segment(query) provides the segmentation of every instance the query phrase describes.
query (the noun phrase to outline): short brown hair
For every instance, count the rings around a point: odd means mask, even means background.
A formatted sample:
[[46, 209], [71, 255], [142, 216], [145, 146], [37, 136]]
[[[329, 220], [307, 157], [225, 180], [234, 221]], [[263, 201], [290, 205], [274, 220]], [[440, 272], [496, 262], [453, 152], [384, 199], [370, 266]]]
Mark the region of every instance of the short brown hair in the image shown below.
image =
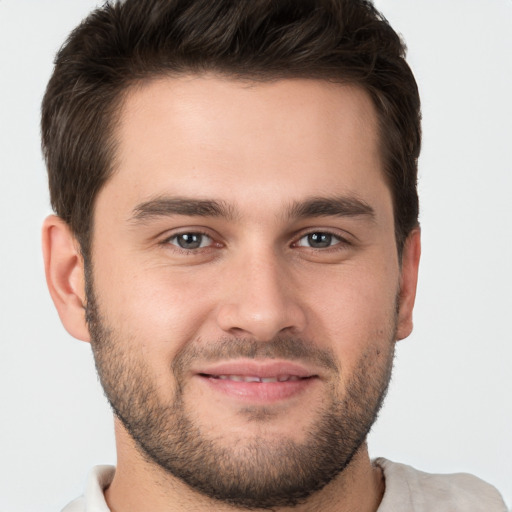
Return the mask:
[[116, 0], [94, 11], [74, 30], [56, 56], [55, 67], [42, 104], [42, 146], [48, 170], [51, 202], [56, 213], [68, 223], [80, 243], [84, 257], [89, 254], [95, 196], [113, 171], [116, 141], [115, 128], [124, 93], [135, 82], [163, 75], [214, 72], [236, 79], [273, 80], [284, 78], [315, 78], [360, 85], [372, 97], [378, 115], [384, 170], [393, 197], [397, 247], [400, 253], [407, 235], [418, 223], [417, 164], [421, 143], [420, 102], [416, 82], [405, 60], [405, 44], [369, 0]]

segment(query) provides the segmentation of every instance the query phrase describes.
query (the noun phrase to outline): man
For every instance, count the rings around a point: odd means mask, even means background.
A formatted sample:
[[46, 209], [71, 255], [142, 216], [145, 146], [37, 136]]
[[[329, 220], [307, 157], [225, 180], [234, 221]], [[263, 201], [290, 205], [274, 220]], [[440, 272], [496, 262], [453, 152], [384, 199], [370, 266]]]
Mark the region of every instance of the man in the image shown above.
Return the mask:
[[391, 373], [395, 342], [410, 335], [420, 252], [416, 179], [420, 140], [419, 96], [400, 39], [368, 1], [184, 1], [129, 0], [97, 9], [73, 32], [58, 56], [43, 104], [43, 146], [48, 168], [52, 203], [57, 214], [47, 219], [42, 233], [49, 289], [64, 325], [73, 336], [91, 342], [100, 379], [116, 416], [117, 468], [95, 468], [84, 497], [66, 507], [66, 511], [274, 510], [341, 511], [441, 510], [504, 511], [504, 502], [492, 487], [470, 475], [435, 476], [367, 455], [366, 438], [385, 396]]

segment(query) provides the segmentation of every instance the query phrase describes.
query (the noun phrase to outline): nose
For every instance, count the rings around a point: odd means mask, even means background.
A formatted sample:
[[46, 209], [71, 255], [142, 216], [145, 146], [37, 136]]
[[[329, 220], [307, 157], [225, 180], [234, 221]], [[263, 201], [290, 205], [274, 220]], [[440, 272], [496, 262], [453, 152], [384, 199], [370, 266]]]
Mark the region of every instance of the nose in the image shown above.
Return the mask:
[[231, 266], [230, 271], [225, 274], [223, 284], [223, 299], [217, 310], [217, 324], [224, 332], [237, 336], [247, 336], [260, 341], [270, 341], [278, 335], [285, 333], [297, 335], [303, 331], [306, 325], [306, 313], [299, 290], [295, 285], [291, 271], [286, 262], [279, 262], [275, 256], [270, 254], [265, 256], [261, 255], [241, 259], [237, 263]]

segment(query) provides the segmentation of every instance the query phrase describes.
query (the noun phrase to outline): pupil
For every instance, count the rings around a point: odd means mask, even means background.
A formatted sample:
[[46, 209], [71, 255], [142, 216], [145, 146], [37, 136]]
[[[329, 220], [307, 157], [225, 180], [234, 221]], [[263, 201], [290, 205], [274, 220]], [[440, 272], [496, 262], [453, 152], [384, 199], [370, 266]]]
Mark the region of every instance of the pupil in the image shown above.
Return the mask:
[[332, 240], [332, 235], [325, 233], [313, 233], [308, 236], [308, 241], [311, 247], [320, 248], [330, 247]]
[[202, 235], [198, 234], [190, 233], [186, 233], [188, 234], [183, 234], [178, 237], [178, 243], [181, 248], [188, 249], [192, 249], [199, 248], [201, 244]]

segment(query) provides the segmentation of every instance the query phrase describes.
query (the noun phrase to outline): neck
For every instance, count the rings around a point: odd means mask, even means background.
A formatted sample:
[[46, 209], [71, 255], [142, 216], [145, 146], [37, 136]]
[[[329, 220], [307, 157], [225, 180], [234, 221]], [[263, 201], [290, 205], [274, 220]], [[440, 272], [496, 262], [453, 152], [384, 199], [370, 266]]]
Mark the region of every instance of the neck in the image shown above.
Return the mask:
[[[142, 510], [152, 510], [152, 512], [180, 512], [184, 511], [209, 512], [213, 509], [219, 512], [234, 512], [247, 510], [214, 500], [196, 492], [180, 480], [170, 475], [159, 467], [148, 461], [141, 455], [132, 439], [116, 419], [116, 437], [118, 456], [116, 473], [110, 486], [105, 492], [106, 500], [111, 512], [134, 512]], [[372, 465], [368, 453], [366, 444], [363, 444], [343, 472], [321, 490], [313, 494], [303, 503], [294, 507], [274, 508], [274, 512], [346, 512], [356, 510], [360, 512], [375, 512], [380, 504], [384, 490], [384, 481], [380, 468]]]

